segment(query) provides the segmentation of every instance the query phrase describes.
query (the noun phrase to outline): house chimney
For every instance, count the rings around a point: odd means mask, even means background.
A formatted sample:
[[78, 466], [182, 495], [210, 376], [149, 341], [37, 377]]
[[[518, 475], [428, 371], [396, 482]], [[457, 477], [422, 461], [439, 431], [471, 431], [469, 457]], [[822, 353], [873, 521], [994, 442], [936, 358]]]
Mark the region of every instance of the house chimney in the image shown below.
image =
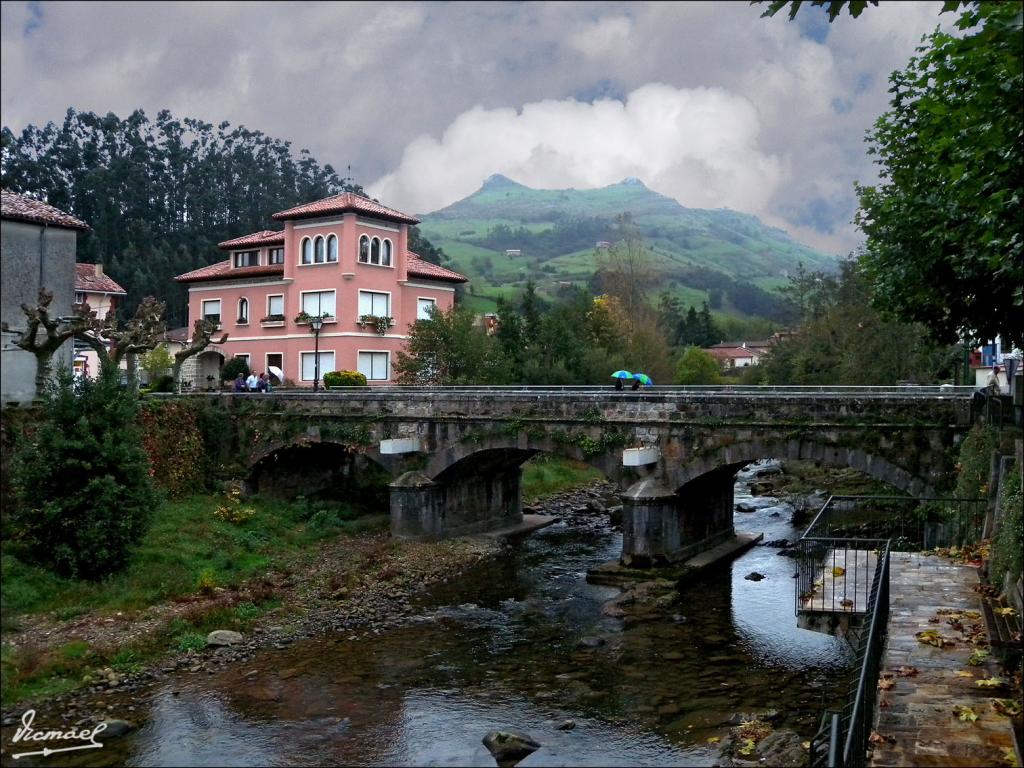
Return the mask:
[[103, 264], [98, 263], [94, 265], [95, 267], [95, 277], [101, 277], [104, 275]]

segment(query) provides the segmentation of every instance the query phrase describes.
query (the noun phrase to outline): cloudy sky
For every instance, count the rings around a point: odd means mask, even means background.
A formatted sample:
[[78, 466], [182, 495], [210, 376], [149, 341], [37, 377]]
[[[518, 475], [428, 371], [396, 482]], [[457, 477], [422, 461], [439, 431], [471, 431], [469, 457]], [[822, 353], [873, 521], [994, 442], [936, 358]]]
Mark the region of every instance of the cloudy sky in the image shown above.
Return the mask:
[[290, 141], [340, 170], [351, 164], [354, 177], [385, 203], [410, 212], [430, 212], [472, 193], [493, 172], [531, 186], [549, 188], [605, 186], [631, 175], [689, 207], [728, 207], [751, 213], [824, 250], [845, 254], [860, 241], [852, 224], [855, 180], [870, 184], [876, 175], [863, 141], [864, 132], [887, 105], [887, 75], [905, 66], [922, 36], [940, 24], [949, 29], [953, 16], [939, 14], [941, 2], [887, 2], [829, 25], [822, 9], [806, 6], [793, 23], [783, 14], [768, 20], [746, 2], [640, 3], [233, 3], [229, 2], [135, 3], [2, 2], [0, 93], [3, 124], [15, 130], [61, 118], [68, 107], [123, 116], [140, 106], [153, 118], [160, 109], [216, 123], [226, 119]]

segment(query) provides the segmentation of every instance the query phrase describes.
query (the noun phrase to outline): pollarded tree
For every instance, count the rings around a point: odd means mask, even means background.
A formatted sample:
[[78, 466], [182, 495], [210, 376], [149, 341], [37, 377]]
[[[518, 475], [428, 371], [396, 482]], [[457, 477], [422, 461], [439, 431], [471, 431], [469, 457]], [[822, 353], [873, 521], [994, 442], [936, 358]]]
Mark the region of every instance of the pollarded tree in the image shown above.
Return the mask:
[[187, 359], [200, 353], [211, 343], [223, 344], [229, 337], [229, 333], [223, 333], [219, 340], [213, 342], [213, 334], [217, 331], [218, 325], [214, 320], [203, 318], [198, 318], [194, 321], [192, 335], [187, 345], [174, 353], [174, 361], [172, 369], [172, 375], [175, 391], [180, 391], [180, 375], [182, 366]]
[[96, 318], [95, 312], [89, 311], [86, 305], [74, 304], [72, 316], [51, 317], [50, 308], [54, 297], [52, 292], [46, 289], [40, 289], [36, 305], [22, 304], [22, 309], [26, 316], [26, 328], [15, 341], [16, 346], [33, 354], [36, 358], [36, 370], [35, 383], [36, 397], [42, 397], [52, 372], [52, 358], [58, 349], [74, 337], [83, 337], [94, 334], [102, 325]]
[[890, 109], [877, 120], [868, 138], [881, 166], [881, 184], [858, 188], [860, 203], [858, 223], [868, 237], [861, 265], [874, 285], [874, 303], [908, 321], [923, 323], [939, 341], [954, 342], [960, 337], [986, 341], [1000, 334], [1005, 343], [1024, 344], [1024, 259], [1020, 216], [1024, 159], [1024, 36], [1021, 29], [1022, 2], [992, 2], [968, 6], [956, 25], [972, 33], [959, 37], [935, 31], [904, 71], [892, 73]]

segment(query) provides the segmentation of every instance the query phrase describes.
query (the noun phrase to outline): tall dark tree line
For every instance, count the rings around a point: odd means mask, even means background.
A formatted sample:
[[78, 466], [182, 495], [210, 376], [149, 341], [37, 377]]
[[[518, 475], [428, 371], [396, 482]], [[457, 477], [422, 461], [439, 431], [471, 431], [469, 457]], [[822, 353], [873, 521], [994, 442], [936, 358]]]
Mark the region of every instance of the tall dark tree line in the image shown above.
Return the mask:
[[172, 276], [222, 259], [215, 243], [271, 226], [271, 213], [348, 189], [363, 194], [362, 188], [312, 157], [308, 150], [294, 151], [291, 143], [226, 121], [216, 125], [192, 118], [179, 119], [164, 109], [152, 120], [140, 109], [123, 119], [112, 113], [103, 116], [69, 109], [62, 124], [30, 125], [17, 135], [5, 126], [0, 137], [0, 183], [6, 188], [38, 197], [87, 221], [93, 230], [79, 238], [78, 261], [100, 263], [128, 291], [127, 314], [148, 294], [166, 302], [168, 324], [183, 325], [186, 321], [186, 296]]

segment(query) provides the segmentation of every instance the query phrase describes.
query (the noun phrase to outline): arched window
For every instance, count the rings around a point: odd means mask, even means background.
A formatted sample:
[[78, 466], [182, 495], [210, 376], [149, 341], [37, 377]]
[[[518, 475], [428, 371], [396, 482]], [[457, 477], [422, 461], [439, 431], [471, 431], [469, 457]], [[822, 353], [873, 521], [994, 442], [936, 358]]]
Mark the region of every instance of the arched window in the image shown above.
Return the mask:
[[375, 237], [371, 240], [370, 253], [370, 264], [380, 264], [380, 255], [381, 243], [379, 238]]
[[313, 256], [312, 241], [308, 238], [304, 238], [302, 241], [301, 250], [302, 258], [301, 256], [302, 264], [311, 264], [313, 260], [312, 257]]
[[237, 322], [240, 324], [247, 324], [249, 320], [249, 304], [247, 298], [240, 298], [238, 301], [238, 307]]
[[338, 258], [338, 241], [336, 235], [330, 234], [327, 239], [327, 262], [337, 262]]
[[359, 246], [359, 261], [363, 263], [369, 263], [370, 247], [370, 241], [368, 236], [364, 235], [360, 237]]
[[392, 266], [392, 242], [388, 239], [383, 240], [383, 250], [381, 263], [385, 266]]
[[314, 241], [314, 259], [315, 263], [323, 263], [325, 260], [325, 247], [324, 238], [321, 236], [317, 236]]

